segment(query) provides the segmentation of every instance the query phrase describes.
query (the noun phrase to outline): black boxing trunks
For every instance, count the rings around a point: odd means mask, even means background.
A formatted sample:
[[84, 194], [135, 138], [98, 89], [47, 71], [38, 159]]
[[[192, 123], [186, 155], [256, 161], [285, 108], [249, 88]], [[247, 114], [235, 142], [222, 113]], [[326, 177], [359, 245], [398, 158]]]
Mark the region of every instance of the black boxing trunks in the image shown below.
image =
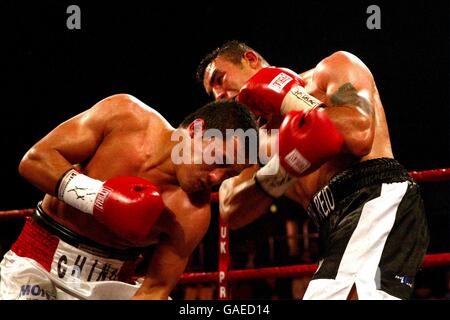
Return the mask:
[[309, 215], [319, 228], [320, 265], [311, 281], [303, 299], [346, 299], [354, 284], [359, 299], [408, 299], [412, 294], [415, 275], [420, 267], [427, 249], [429, 238], [427, 222], [419, 187], [404, 168], [395, 159], [379, 158], [358, 163], [331, 179], [330, 183], [315, 194], [307, 210]]
[[79, 235], [61, 225], [48, 216], [39, 205], [34, 214], [27, 218], [21, 234], [3, 258], [0, 264], [0, 299], [38, 300], [67, 299], [128, 299], [132, 297], [139, 286], [132, 279], [141, 248], [136, 248], [124, 250], [106, 247]]

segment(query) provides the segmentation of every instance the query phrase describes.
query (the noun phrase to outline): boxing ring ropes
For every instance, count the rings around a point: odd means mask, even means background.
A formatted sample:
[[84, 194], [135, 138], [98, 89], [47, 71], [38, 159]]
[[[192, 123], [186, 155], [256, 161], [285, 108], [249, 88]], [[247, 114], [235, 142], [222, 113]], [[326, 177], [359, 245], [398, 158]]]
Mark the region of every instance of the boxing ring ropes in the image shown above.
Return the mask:
[[[181, 284], [206, 283], [214, 283], [218, 284], [218, 300], [227, 300], [231, 299], [230, 286], [230, 281], [272, 278], [292, 278], [308, 276], [312, 276], [316, 270], [318, 266], [317, 264], [310, 264], [294, 265], [278, 267], [270, 267], [253, 269], [237, 270], [230, 270], [229, 237], [229, 230], [227, 224], [219, 218], [219, 267], [217, 272], [208, 272], [184, 273], [179, 282]], [[413, 171], [408, 173], [418, 182], [444, 182], [450, 180], [450, 168], [421, 171]], [[450, 253], [440, 253], [436, 254], [430, 254], [425, 256], [422, 264], [422, 268], [427, 268], [450, 265]], [[0, 211], [0, 220], [14, 218], [23, 218], [33, 213], [35, 209], [16, 210]], [[218, 203], [218, 193], [211, 193], [211, 203]]]

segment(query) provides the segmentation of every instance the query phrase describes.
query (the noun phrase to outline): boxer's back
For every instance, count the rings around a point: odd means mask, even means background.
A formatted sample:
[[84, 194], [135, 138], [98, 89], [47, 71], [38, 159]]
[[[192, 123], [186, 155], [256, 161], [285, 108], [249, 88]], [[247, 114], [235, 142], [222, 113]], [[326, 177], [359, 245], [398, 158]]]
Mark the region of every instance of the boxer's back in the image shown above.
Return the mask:
[[[105, 135], [90, 159], [84, 163], [77, 165], [81, 171], [91, 177], [103, 181], [116, 176], [139, 176], [149, 180], [156, 185], [168, 183], [159, 171], [155, 169], [171, 150], [166, 150], [167, 141], [170, 137], [172, 130], [171, 126], [157, 113], [138, 100], [132, 101], [127, 101], [116, 107], [125, 109], [118, 114], [104, 117], [114, 117], [114, 119], [105, 118], [104, 121], [116, 121], [113, 129]], [[58, 222], [79, 234], [105, 245], [116, 247], [145, 246], [155, 242], [164, 228], [156, 224], [151, 235], [145, 243], [128, 243], [123, 239], [119, 238], [91, 216], [81, 212], [56, 198], [47, 194], [42, 205], [45, 212]], [[169, 197], [175, 191], [172, 187], [162, 191], [163, 198]]]

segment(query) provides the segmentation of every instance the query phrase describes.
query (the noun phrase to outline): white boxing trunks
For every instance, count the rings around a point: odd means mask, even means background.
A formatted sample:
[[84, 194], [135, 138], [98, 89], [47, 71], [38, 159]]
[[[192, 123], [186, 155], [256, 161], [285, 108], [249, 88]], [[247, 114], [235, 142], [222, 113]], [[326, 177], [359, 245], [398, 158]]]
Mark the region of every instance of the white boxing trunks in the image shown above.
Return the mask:
[[[62, 234], [49, 230], [48, 225], [62, 227], [45, 215], [39, 207], [33, 217], [28, 217], [20, 236], [3, 258], [0, 264], [0, 300], [41, 300], [64, 299], [115, 300], [131, 298], [140, 286], [131, 281], [137, 260], [130, 259], [131, 254], [127, 255], [127, 251], [114, 249], [108, 250], [101, 246], [92, 246], [72, 241], [70, 244], [65, 240], [69, 238], [74, 239], [73, 234], [68, 237], [61, 237]], [[64, 234], [67, 236], [71, 231], [66, 229]]]

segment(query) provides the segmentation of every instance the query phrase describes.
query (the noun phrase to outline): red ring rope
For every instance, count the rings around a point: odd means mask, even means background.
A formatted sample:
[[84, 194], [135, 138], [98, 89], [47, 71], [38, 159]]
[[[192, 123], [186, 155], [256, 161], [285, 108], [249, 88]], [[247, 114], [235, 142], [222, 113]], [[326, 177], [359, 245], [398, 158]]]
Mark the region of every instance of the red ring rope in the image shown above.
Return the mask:
[[[318, 264], [299, 265], [263, 268], [248, 270], [235, 270], [229, 271], [229, 258], [228, 227], [220, 218], [219, 243], [219, 271], [206, 273], [186, 273], [181, 276], [180, 283], [219, 282], [219, 299], [230, 299], [228, 284], [229, 280], [269, 278], [283, 278], [290, 277], [311, 276], [317, 270]], [[438, 169], [422, 171], [415, 171], [409, 172], [410, 176], [418, 182], [440, 182], [450, 180], [450, 167], [443, 169]], [[450, 253], [443, 253], [439, 254], [433, 254], [425, 256], [422, 266], [424, 268], [439, 266], [450, 265]], [[25, 209], [21, 210], [16, 210], [0, 211], [0, 219], [18, 218], [30, 215], [34, 212], [34, 209]], [[216, 204], [219, 200], [219, 193], [215, 192], [211, 194], [211, 202]]]
[[[313, 275], [319, 265], [316, 264], [309, 264], [305, 265], [298, 265], [278, 267], [261, 268], [244, 270], [233, 270], [228, 272], [228, 280], [239, 280], [246, 279], [244, 280], [267, 278], [289, 278]], [[180, 283], [186, 284], [190, 283], [207, 282], [216, 282], [220, 273], [216, 272], [209, 272], [207, 273], [187, 273], [183, 274]], [[442, 253], [440, 254], [432, 254], [425, 256], [422, 265], [423, 268], [427, 268], [441, 266], [450, 265], [450, 253]]]
[[[422, 171], [413, 171], [409, 172], [409, 175], [418, 182], [441, 182], [450, 180], [450, 168], [445, 168], [441, 169], [438, 169]], [[210, 198], [211, 202], [216, 203], [219, 201], [219, 196], [217, 192], [212, 192]]]
[[31, 215], [36, 210], [34, 209], [23, 209], [21, 210], [14, 210], [0, 211], [0, 219], [8, 219], [25, 217]]
[[[439, 182], [446, 181], [450, 180], [450, 168], [445, 168], [441, 169], [438, 169], [422, 171], [413, 171], [409, 172], [410, 176], [414, 178], [418, 182]], [[34, 212], [34, 209], [23, 209], [21, 210], [14, 210], [0, 211], [0, 218], [15, 218], [30, 215]], [[212, 192], [210, 198], [211, 202], [216, 203], [220, 200], [217, 192]]]
[[439, 182], [446, 181], [450, 180], [450, 168], [446, 168], [444, 169], [440, 169], [421, 171], [420, 172], [416, 171], [409, 172], [410, 176], [414, 178], [417, 182]]
[[[292, 277], [304, 275], [313, 275], [318, 265], [305, 265], [268, 268], [249, 270], [237, 270], [229, 271], [228, 268], [229, 255], [228, 250], [229, 246], [228, 241], [228, 232], [226, 239], [219, 238], [220, 245], [226, 245], [227, 249], [225, 253], [221, 251], [221, 246], [219, 253], [219, 272], [192, 274], [184, 274], [180, 283], [202, 282], [219, 281], [219, 299], [226, 300], [230, 298], [229, 285], [228, 280], [264, 278], [283, 277]], [[418, 182], [437, 182], [450, 180], [450, 168], [445, 169], [439, 169], [423, 171], [419, 172], [415, 171], [409, 172], [410, 176]], [[210, 201], [216, 204], [219, 200], [219, 194], [216, 192], [211, 194]], [[228, 227], [220, 218], [220, 233], [224, 230], [228, 231]], [[450, 264], [448, 256], [445, 256], [446, 264]], [[424, 260], [424, 265], [434, 263]]]

